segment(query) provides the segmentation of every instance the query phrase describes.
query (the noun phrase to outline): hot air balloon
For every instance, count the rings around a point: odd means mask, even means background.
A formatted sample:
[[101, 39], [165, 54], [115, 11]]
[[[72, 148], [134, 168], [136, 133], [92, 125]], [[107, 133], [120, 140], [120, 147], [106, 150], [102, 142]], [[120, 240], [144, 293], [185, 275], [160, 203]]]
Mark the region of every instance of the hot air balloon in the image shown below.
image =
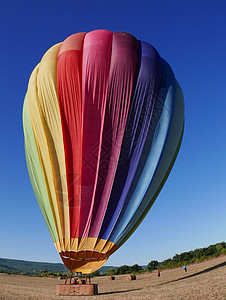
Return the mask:
[[138, 40], [129, 33], [103, 30], [96, 30], [86, 33], [77, 33], [68, 37], [64, 42], [55, 45], [47, 51], [31, 74], [23, 108], [23, 121], [26, 161], [32, 186], [50, 234], [64, 264], [70, 271], [88, 274], [98, 269], [106, 262], [110, 255], [123, 245], [140, 224], [155, 201], [169, 174], [177, 156], [182, 140], [184, 124], [184, 101], [181, 89], [175, 78], [172, 70], [165, 60], [161, 58], [155, 48], [146, 42]]

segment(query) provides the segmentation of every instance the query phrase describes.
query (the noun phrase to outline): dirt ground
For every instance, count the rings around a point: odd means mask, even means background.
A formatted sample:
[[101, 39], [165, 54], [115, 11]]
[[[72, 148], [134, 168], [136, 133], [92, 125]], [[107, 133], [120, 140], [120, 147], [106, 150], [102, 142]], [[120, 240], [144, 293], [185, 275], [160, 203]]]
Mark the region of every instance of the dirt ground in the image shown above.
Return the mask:
[[218, 258], [188, 266], [187, 274], [181, 267], [173, 270], [166, 270], [161, 272], [159, 279], [156, 272], [145, 274], [137, 275], [137, 280], [133, 281], [127, 281], [125, 276], [116, 276], [116, 280], [111, 281], [106, 277], [97, 277], [92, 280], [92, 283], [97, 283], [99, 294], [95, 296], [56, 296], [56, 285], [65, 281], [52, 278], [43, 278], [14, 275], [0, 274], [0, 300], [20, 300], [24, 299], [35, 300], [43, 299], [50, 300], [54, 299], [59, 300], [65, 300], [74, 298], [86, 300], [87, 299], [143, 299], [156, 300], [179, 299], [183, 300], [188, 299], [198, 299], [202, 300], [209, 299], [217, 300], [215, 299], [226, 300], [226, 255]]

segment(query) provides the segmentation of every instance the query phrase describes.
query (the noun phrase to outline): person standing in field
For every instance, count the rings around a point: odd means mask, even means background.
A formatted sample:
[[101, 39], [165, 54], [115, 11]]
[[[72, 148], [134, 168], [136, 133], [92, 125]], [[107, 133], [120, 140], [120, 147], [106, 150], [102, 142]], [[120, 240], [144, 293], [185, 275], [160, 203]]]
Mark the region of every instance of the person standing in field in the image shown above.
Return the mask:
[[183, 267], [185, 272], [187, 272], [187, 268], [185, 264]]
[[160, 273], [159, 269], [157, 273], [158, 275], [156, 276], [160, 277]]

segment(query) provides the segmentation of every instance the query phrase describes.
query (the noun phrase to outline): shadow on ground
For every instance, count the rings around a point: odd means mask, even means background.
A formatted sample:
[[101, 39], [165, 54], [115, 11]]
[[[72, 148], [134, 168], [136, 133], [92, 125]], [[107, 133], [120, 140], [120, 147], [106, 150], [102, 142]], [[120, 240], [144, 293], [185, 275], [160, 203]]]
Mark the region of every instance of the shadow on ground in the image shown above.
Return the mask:
[[102, 293], [98, 293], [98, 295], [103, 295], [118, 294], [125, 293], [135, 291], [141, 290], [141, 288], [136, 288], [138, 289], [134, 289], [119, 291], [108, 292]]
[[226, 262], [222, 262], [224, 263], [221, 263], [212, 267], [205, 269], [204, 270], [190, 275], [177, 279], [163, 283], [159, 284], [158, 286], [164, 285], [169, 283], [176, 282], [186, 279], [194, 277], [208, 272], [212, 271], [221, 267], [226, 266]]

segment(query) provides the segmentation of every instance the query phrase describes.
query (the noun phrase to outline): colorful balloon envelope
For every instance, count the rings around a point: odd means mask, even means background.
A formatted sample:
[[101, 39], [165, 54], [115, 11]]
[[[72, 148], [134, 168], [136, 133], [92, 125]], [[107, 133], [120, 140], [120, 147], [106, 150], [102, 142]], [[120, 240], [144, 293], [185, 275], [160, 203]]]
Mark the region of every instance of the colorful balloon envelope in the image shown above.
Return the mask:
[[31, 75], [23, 109], [23, 121], [26, 159], [31, 183], [50, 234], [65, 266], [72, 272], [80, 272], [88, 274], [100, 268], [112, 253], [122, 246], [139, 225], [153, 204], [166, 180], [176, 159], [181, 143], [184, 124], [184, 103], [182, 91], [169, 65], [159, 55], [153, 46], [137, 39], [129, 33], [97, 30], [87, 33], [79, 33], [69, 36], [64, 42], [55, 45], [47, 51]]

